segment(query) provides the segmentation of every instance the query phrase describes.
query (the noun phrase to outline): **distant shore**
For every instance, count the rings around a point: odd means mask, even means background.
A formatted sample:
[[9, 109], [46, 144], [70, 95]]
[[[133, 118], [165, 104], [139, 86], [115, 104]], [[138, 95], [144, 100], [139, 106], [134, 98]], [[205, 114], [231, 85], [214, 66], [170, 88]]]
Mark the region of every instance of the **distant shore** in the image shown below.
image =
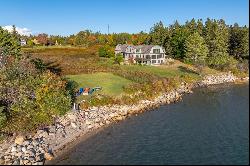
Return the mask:
[[[98, 107], [94, 107], [80, 111], [71, 111], [64, 116], [59, 118], [55, 124], [44, 130], [39, 130], [35, 135], [30, 138], [25, 138], [21, 141], [17, 142], [16, 140], [11, 143], [6, 144], [2, 154], [3, 158], [3, 164], [36, 164], [40, 165], [45, 164], [49, 164], [55, 162], [58, 157], [70, 148], [74, 146], [81, 141], [85, 140], [110, 124], [120, 121], [132, 115], [141, 113], [145, 111], [150, 110], [160, 105], [167, 104], [181, 100], [183, 94], [192, 93], [193, 88], [225, 83], [244, 83], [249, 81], [249, 77], [243, 78], [238, 78], [230, 73], [225, 74], [205, 76], [202, 81], [191, 84], [184, 83], [178, 88], [168, 93], [161, 94], [153, 100], [141, 100], [138, 104], [130, 105], [117, 105]], [[16, 156], [20, 157], [27, 155], [34, 160], [26, 161], [19, 160], [19, 163], [16, 161]]]

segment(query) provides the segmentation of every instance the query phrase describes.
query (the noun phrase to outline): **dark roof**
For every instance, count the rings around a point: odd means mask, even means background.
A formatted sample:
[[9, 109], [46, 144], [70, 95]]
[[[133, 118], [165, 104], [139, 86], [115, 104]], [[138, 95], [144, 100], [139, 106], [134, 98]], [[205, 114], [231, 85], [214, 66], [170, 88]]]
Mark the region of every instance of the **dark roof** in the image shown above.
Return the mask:
[[150, 50], [153, 49], [151, 48], [155, 46], [153, 45], [144, 45], [141, 49], [143, 50], [140, 52], [145, 53], [150, 53]]
[[122, 44], [119, 44], [122, 52], [126, 52], [126, 49], [129, 45], [130, 46], [136, 49], [141, 49], [141, 53], [147, 54], [148, 52], [149, 54], [152, 48], [153, 47], [156, 45], [141, 45], [135, 46], [126, 44], [120, 45]]

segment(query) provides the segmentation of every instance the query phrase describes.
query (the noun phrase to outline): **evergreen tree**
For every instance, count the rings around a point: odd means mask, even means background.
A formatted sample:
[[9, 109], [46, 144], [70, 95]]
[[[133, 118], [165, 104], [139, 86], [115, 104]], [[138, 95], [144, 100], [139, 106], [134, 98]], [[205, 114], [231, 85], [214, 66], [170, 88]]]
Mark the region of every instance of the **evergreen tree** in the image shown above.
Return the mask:
[[185, 60], [192, 63], [204, 62], [208, 54], [208, 49], [205, 43], [205, 40], [200, 36], [198, 32], [195, 32], [188, 37], [185, 42], [186, 54]]
[[220, 20], [216, 21], [217, 20], [211, 20], [208, 18], [205, 24], [205, 34], [204, 32], [206, 44], [208, 45], [209, 52], [208, 55], [208, 64], [213, 67], [220, 67], [226, 64], [228, 60], [228, 43], [229, 35], [228, 28], [225, 23], [224, 20]]
[[235, 26], [230, 26], [230, 30], [229, 45], [229, 54], [234, 57], [238, 59], [243, 58], [248, 58], [249, 54], [249, 32], [247, 27], [239, 27], [239, 25], [237, 23], [233, 25]]
[[172, 56], [175, 58], [179, 59], [183, 59], [185, 56], [185, 41], [189, 34], [188, 29], [183, 26], [181, 27], [176, 22], [174, 26], [172, 26], [171, 33], [171, 41], [170, 41], [172, 52]]
[[14, 56], [15, 58], [19, 58], [21, 54], [20, 55], [20, 50], [21, 48], [19, 40], [14, 35], [10, 33], [6, 30], [4, 30], [1, 26], [0, 29], [0, 48], [1, 52], [0, 56]]
[[19, 38], [19, 35], [16, 29], [16, 26], [14, 24], [12, 27], [12, 35], [17, 38]]
[[160, 22], [155, 24], [151, 29], [149, 35], [149, 43], [151, 44], [163, 46], [165, 50], [167, 55], [169, 55], [171, 54], [171, 50], [170, 39], [171, 37], [169, 29], [166, 26], [165, 28], [163, 24], [160, 20]]
[[198, 28], [197, 30], [197, 24], [194, 18], [189, 22], [188, 20], [185, 25], [185, 26], [188, 30], [190, 34], [194, 34], [192, 33], [197, 32]]
[[204, 26], [202, 20], [203, 19], [198, 19], [197, 24], [197, 31], [201, 37], [202, 35], [203, 37]]
[[154, 44], [163, 46], [165, 41], [165, 38], [166, 30], [162, 22], [161, 21], [158, 23], [154, 24], [154, 25], [151, 29], [149, 34], [151, 39], [151, 43]]

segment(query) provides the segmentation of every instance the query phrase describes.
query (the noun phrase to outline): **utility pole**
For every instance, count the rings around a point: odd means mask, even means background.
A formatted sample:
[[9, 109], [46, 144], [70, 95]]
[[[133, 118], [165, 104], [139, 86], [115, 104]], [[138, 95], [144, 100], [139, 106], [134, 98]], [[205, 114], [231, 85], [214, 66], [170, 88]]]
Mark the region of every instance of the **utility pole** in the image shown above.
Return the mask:
[[109, 23], [108, 25], [108, 35], [109, 33]]

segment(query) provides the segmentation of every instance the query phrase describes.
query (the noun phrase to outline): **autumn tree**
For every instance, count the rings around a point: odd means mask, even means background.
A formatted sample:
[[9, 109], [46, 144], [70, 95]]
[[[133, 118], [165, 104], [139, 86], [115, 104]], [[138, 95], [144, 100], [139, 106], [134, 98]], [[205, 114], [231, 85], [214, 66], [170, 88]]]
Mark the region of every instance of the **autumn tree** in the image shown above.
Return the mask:
[[100, 57], [110, 58], [116, 56], [114, 54], [114, 50], [111, 46], [107, 45], [103, 46], [99, 48], [99, 52], [98, 52]]
[[36, 39], [39, 43], [43, 45], [47, 45], [48, 43], [48, 35], [44, 33], [40, 34], [38, 34], [36, 38]]
[[90, 42], [88, 40], [89, 35], [90, 36], [92, 32], [89, 30], [84, 30], [86, 31], [81, 31], [76, 35], [75, 42], [74, 44], [78, 46], [88, 46]]

